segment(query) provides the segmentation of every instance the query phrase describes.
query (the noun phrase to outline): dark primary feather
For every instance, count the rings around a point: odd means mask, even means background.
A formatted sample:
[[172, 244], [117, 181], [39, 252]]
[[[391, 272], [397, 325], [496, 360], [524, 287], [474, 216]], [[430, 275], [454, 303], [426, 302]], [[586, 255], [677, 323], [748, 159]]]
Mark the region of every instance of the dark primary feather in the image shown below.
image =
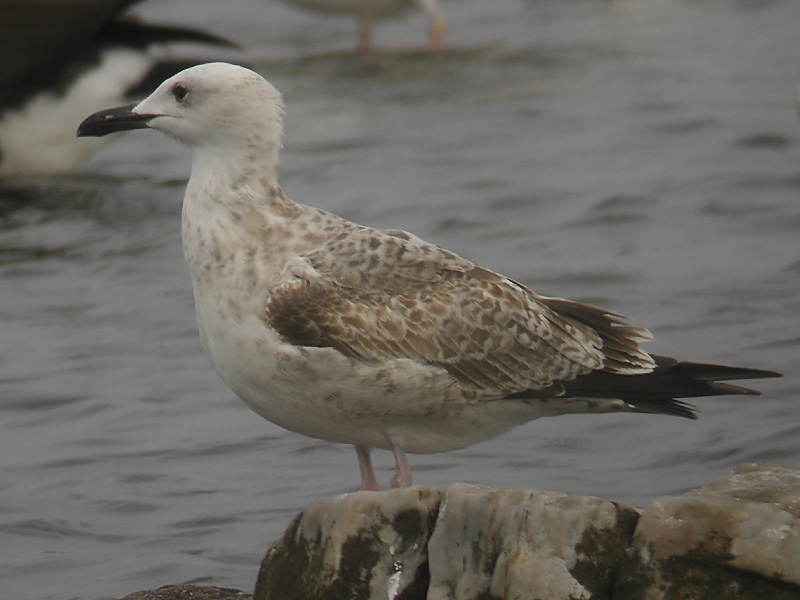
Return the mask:
[[725, 383], [726, 380], [753, 379], [780, 377], [779, 373], [765, 370], [701, 363], [679, 361], [672, 357], [653, 356], [656, 362], [656, 369], [650, 373], [631, 375], [620, 375], [603, 371], [595, 371], [564, 384], [566, 397], [611, 398], [624, 400], [638, 410], [692, 418], [697, 417], [693, 406], [678, 399], [722, 395], [760, 395], [757, 390]]

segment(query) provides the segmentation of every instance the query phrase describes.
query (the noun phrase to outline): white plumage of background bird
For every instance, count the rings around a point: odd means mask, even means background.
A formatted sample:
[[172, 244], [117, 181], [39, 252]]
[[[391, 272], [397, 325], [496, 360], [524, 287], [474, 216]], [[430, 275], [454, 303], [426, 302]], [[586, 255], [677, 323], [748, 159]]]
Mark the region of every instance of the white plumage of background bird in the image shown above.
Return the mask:
[[346, 14], [355, 16], [357, 20], [358, 34], [357, 49], [361, 51], [371, 50], [373, 46], [373, 27], [375, 22], [414, 8], [423, 10], [427, 16], [429, 21], [428, 48], [435, 51], [440, 49], [448, 27], [439, 0], [283, 0], [287, 3], [318, 12], [334, 14]]

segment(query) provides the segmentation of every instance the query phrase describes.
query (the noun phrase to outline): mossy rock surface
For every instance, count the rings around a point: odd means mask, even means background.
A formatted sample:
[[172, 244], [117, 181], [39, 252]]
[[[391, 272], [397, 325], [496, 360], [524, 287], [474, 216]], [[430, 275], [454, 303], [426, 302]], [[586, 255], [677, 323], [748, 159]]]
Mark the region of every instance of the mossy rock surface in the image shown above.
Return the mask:
[[139, 591], [126, 596], [120, 600], [252, 600], [252, 595], [237, 589], [225, 588], [210, 586], [182, 585], [168, 585], [152, 590]]
[[[743, 465], [729, 475], [683, 495], [660, 498], [642, 510], [594, 497], [456, 484], [440, 489], [417, 487], [385, 492], [359, 492], [317, 501], [296, 517], [263, 559], [253, 599], [259, 600], [800, 600], [800, 469], [776, 465]], [[170, 586], [128, 596], [123, 600], [251, 600], [238, 590], [192, 586]]]
[[295, 518], [282, 538], [271, 547], [261, 566], [254, 595], [257, 600], [324, 598], [328, 600], [368, 600], [372, 598], [391, 598], [399, 600], [424, 600], [428, 585], [427, 543], [436, 521], [441, 494], [439, 490], [424, 488], [409, 488], [382, 494], [374, 492], [359, 492], [316, 502]]

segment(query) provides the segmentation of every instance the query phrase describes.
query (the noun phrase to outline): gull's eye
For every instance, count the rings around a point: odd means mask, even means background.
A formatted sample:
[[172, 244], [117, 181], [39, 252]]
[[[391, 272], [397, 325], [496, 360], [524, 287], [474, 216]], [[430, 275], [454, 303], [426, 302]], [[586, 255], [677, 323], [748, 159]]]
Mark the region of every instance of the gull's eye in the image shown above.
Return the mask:
[[180, 83], [176, 83], [172, 89], [172, 93], [177, 102], [182, 103], [189, 94], [188, 88], [184, 85]]

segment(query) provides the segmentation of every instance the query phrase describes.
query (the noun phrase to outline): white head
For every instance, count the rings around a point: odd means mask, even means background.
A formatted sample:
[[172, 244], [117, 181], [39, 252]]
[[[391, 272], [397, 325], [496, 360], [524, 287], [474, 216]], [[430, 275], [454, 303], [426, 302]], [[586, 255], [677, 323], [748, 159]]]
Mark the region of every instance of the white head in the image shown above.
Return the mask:
[[246, 68], [226, 63], [210, 63], [189, 68], [164, 81], [150, 96], [136, 104], [101, 111], [90, 116], [79, 127], [78, 136], [103, 136], [113, 132], [146, 128], [156, 129], [175, 138], [192, 149], [196, 159], [209, 155], [239, 159], [245, 157], [267, 163], [273, 160], [277, 168], [277, 157], [282, 141], [282, 98], [280, 92], [258, 74]]

